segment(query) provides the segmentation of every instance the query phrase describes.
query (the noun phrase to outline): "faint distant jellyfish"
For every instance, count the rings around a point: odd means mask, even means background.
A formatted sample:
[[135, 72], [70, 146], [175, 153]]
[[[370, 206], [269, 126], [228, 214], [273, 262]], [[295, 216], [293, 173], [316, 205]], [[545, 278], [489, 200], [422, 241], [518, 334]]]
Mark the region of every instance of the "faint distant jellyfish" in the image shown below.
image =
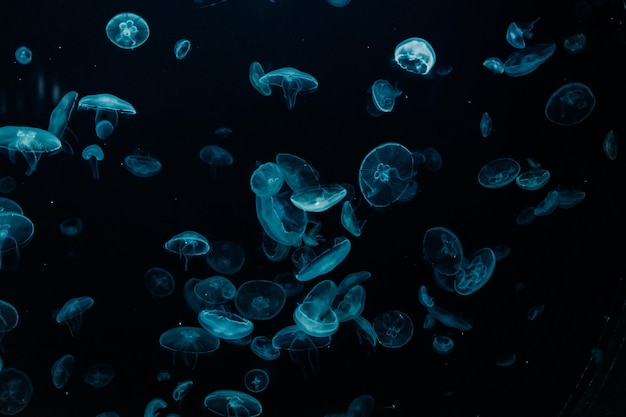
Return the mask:
[[[31, 220], [25, 216], [16, 212], [0, 211], [0, 269], [7, 269], [10, 267], [16, 268], [19, 263], [20, 257], [20, 248], [30, 242], [34, 233], [34, 226]], [[6, 256], [12, 256], [12, 262], [7, 263]]]
[[595, 97], [589, 87], [584, 84], [583, 83], [568, 83], [562, 86], [553, 93], [549, 98], [545, 107], [545, 114], [548, 119], [558, 125], [571, 126], [579, 123], [586, 119], [595, 107], [596, 102]]
[[210, 174], [213, 179], [218, 179], [220, 171], [222, 167], [232, 165], [234, 159], [232, 155], [222, 147], [215, 145], [209, 145], [202, 147], [199, 153], [200, 160], [210, 166]]
[[564, 40], [563, 45], [564, 49], [571, 54], [578, 54], [584, 51], [587, 44], [587, 40], [586, 36], [582, 33], [578, 33], [570, 36]]
[[51, 113], [47, 130], [61, 140], [62, 144], [62, 150], [68, 154], [73, 155], [74, 151], [66, 137], [66, 132], [69, 131], [68, 125], [69, 121], [77, 107], [78, 97], [78, 93], [75, 91], [68, 91], [61, 99]]
[[83, 314], [93, 306], [94, 300], [92, 297], [84, 296], [83, 297], [79, 297], [68, 300], [56, 315], [56, 322], [60, 324], [66, 324], [72, 336], [77, 335], [81, 330], [83, 323]]
[[614, 160], [617, 158], [618, 146], [617, 136], [614, 131], [615, 130], [610, 130], [605, 137], [603, 141], [603, 150], [605, 154], [610, 160]]
[[165, 269], [158, 267], [154, 267], [149, 269], [148, 269], [144, 275], [145, 284], [152, 297], [155, 299], [164, 298], [172, 294], [175, 287], [175, 282], [171, 273]]
[[388, 81], [380, 79], [374, 82], [370, 89], [372, 102], [375, 108], [367, 111], [373, 116], [377, 116], [383, 113], [387, 113], [392, 111], [394, 107], [396, 98], [400, 97], [403, 91], [395, 87]]
[[272, 345], [272, 340], [264, 336], [257, 336], [252, 339], [250, 346], [252, 352], [257, 356], [264, 360], [271, 361], [278, 359], [280, 356], [280, 350], [276, 348]]
[[156, 378], [158, 382], [168, 381], [171, 379], [171, 375], [169, 371], [163, 370], [164, 371], [159, 371]]
[[107, 386], [111, 382], [113, 378], [115, 373], [113, 368], [111, 365], [104, 363], [90, 366], [84, 371], [83, 376], [83, 381], [88, 384], [96, 388], [101, 388]]
[[144, 412], [144, 417], [156, 417], [160, 415], [160, 410], [166, 408], [168, 405], [166, 401], [160, 398], [152, 398], [146, 405]]
[[266, 79], [261, 79], [265, 74], [261, 64], [255, 61], [250, 64], [249, 73], [249, 79], [253, 87], [260, 93], [264, 96], [270, 96], [272, 91], [271, 87]]
[[436, 320], [445, 326], [449, 327], [463, 331], [467, 331], [471, 330], [473, 326], [468, 320], [461, 316], [457, 314], [451, 312], [441, 307], [434, 306], [427, 309], [429, 315]]
[[530, 321], [536, 320], [539, 316], [544, 310], [546, 305], [542, 304], [538, 304], [529, 308], [527, 314], [528, 320], [532, 320]]
[[433, 339], [433, 347], [436, 352], [443, 355], [448, 354], [453, 350], [454, 346], [454, 341], [449, 336], [441, 335], [436, 335]]
[[20, 412], [26, 408], [30, 402], [33, 392], [33, 385], [27, 374], [20, 370], [13, 368], [5, 368], [0, 373], [0, 414], [14, 415]]
[[352, 0], [327, 0], [328, 3], [333, 6], [339, 8], [344, 7], [351, 3]]
[[481, 118], [480, 125], [480, 130], [483, 137], [484, 138], [488, 137], [491, 132], [492, 132], [493, 126], [492, 119], [488, 113], [484, 112]]
[[507, 42], [512, 46], [518, 49], [523, 49], [525, 46], [525, 40], [532, 38], [533, 34], [532, 31], [534, 27], [534, 24], [540, 20], [540, 17], [535, 20], [525, 25], [518, 24], [514, 22], [510, 23], [507, 30], [506, 37]]
[[435, 271], [445, 275], [454, 275], [460, 270], [464, 258], [462, 245], [459, 239], [451, 230], [444, 227], [434, 227], [427, 230], [424, 235], [423, 242], [423, 251], [424, 257], [431, 265]]
[[220, 345], [220, 339], [200, 327], [180, 326], [164, 331], [159, 338], [160, 346], [173, 353], [173, 362], [176, 363], [176, 356], [182, 358], [184, 364], [193, 369], [196, 365], [199, 356], [208, 354], [218, 349]]
[[230, 390], [217, 390], [207, 395], [204, 400], [204, 407], [210, 411], [220, 416], [225, 417], [243, 416], [248, 417], [258, 417], [262, 412], [262, 405], [257, 399], [246, 393], [240, 391]]
[[106, 34], [110, 41], [117, 46], [123, 49], [133, 49], [142, 45], [148, 39], [150, 32], [147, 22], [139, 16], [133, 13], [120, 13], [111, 19], [106, 26]]
[[283, 287], [278, 284], [271, 281], [263, 280], [249, 280], [240, 286], [237, 290], [234, 300], [235, 306], [241, 315], [252, 320], [270, 320], [279, 314], [282, 310], [285, 304], [286, 298], [286, 293]]
[[263, 197], [271, 197], [279, 192], [284, 182], [284, 175], [279, 166], [271, 161], [258, 166], [251, 176], [250, 181], [251, 190], [258, 196]]
[[394, 59], [397, 65], [408, 72], [419, 75], [427, 75], [434, 66], [436, 61], [436, 56], [433, 48], [426, 40], [417, 37], [413, 37], [400, 42], [396, 47], [394, 53]]
[[82, 220], [78, 217], [73, 217], [64, 220], [60, 223], [59, 228], [62, 234], [68, 237], [73, 237], [77, 236], [82, 232], [84, 225]]
[[518, 162], [510, 158], [501, 158], [490, 161], [482, 167], [478, 174], [478, 181], [484, 188], [494, 189], [503, 187], [513, 182], [520, 173], [521, 168]]
[[211, 241], [211, 250], [205, 256], [208, 265], [217, 273], [226, 275], [238, 272], [242, 267], [245, 261], [245, 255], [243, 250], [240, 246], [233, 242], [227, 241]]
[[496, 57], [490, 57], [492, 58], [488, 58], [483, 62], [483, 66], [495, 74], [500, 74], [504, 73], [504, 65], [500, 59]]
[[51, 376], [53, 385], [58, 389], [63, 389], [66, 385], [69, 380], [73, 370], [75, 359], [71, 354], [64, 355], [56, 361], [54, 363], [51, 369]]
[[255, 393], [261, 392], [265, 390], [269, 384], [269, 375], [264, 369], [255, 368], [250, 370], [245, 374], [244, 379], [244, 384], [249, 391]]
[[188, 380], [178, 383], [172, 392], [172, 396], [175, 401], [180, 405], [183, 399], [186, 397], [193, 385], [193, 380]]
[[4, 176], [0, 178], [0, 193], [5, 194], [9, 194], [15, 190], [17, 186], [17, 183], [14, 177], [10, 176]]
[[118, 123], [119, 119], [118, 113], [117, 111], [102, 109], [97, 109], [95, 117], [95, 130], [96, 134], [99, 139], [104, 140], [108, 138], [112, 134]]
[[275, 161], [283, 173], [285, 182], [293, 192], [297, 192], [302, 189], [320, 185], [319, 178], [319, 174], [315, 168], [307, 161], [295, 155], [286, 153], [280, 153], [276, 155]]
[[25, 65], [29, 64], [32, 60], [32, 53], [30, 49], [25, 46], [21, 46], [16, 49], [15, 54], [16, 61], [20, 64]]
[[376, 317], [373, 322], [373, 327], [378, 337], [378, 342], [383, 346], [389, 348], [399, 348], [407, 344], [411, 339], [413, 335], [413, 323], [409, 316], [402, 312], [397, 310], [385, 312]]
[[4, 352], [2, 344], [2, 340], [5, 334], [15, 329], [19, 321], [19, 315], [15, 307], [11, 304], [5, 301], [0, 300], [0, 352]]
[[215, 135], [220, 137], [225, 138], [232, 134], [234, 132], [229, 127], [223, 127], [217, 128], [214, 133]]
[[570, 188], [569, 188], [559, 190], [558, 207], [563, 209], [570, 208], [575, 206], [581, 202], [586, 198], [586, 192]]
[[364, 197], [369, 204], [374, 207], [386, 207], [398, 200], [408, 186], [411, 179], [415, 174], [413, 167], [413, 158], [411, 152], [405, 147], [398, 143], [386, 143], [373, 149], [366, 155], [361, 164], [359, 171], [359, 185]]
[[559, 206], [559, 190], [550, 190], [546, 195], [542, 201], [536, 206], [533, 212], [534, 216], [543, 216], [548, 215], [554, 212]]
[[136, 154], [125, 156], [124, 163], [125, 168], [133, 175], [140, 178], [146, 178], [154, 176], [161, 172], [162, 168], [161, 162], [155, 158], [148, 155]]
[[98, 162], [104, 160], [104, 153], [102, 149], [98, 144], [92, 144], [83, 149], [82, 154], [83, 159], [89, 162], [92, 174], [94, 180], [99, 180], [100, 178]]
[[556, 49], [556, 44], [552, 43], [547, 43], [545, 44], [539, 44], [524, 48], [510, 55], [504, 63], [504, 72], [511, 77], [518, 77], [526, 75], [534, 71], [549, 58], [553, 55]]
[[38, 162], [43, 155], [56, 153], [61, 150], [62, 144], [59, 138], [47, 131], [33, 127], [21, 126], [5, 126], [0, 128], [0, 151], [7, 153], [12, 164], [17, 162], [16, 154], [20, 153], [24, 158], [28, 164], [28, 168], [25, 173], [28, 176], [35, 172]]
[[310, 74], [301, 71], [295, 68], [289, 67], [285, 67], [268, 72], [260, 78], [258, 83], [281, 87], [289, 110], [295, 108], [296, 98], [299, 94], [315, 92], [318, 88], [318, 80]]
[[185, 231], [174, 236], [164, 243], [164, 247], [167, 251], [178, 254], [180, 258], [184, 258], [184, 269], [187, 270], [189, 257], [206, 255], [210, 251], [210, 246], [208, 240], [200, 234], [194, 231]]
[[176, 42], [176, 43], [174, 47], [174, 51], [175, 57], [179, 60], [181, 60], [185, 58], [189, 52], [191, 48], [191, 43], [189, 40], [185, 39], [181, 39]]
[[22, 207], [13, 200], [9, 198], [5, 197], [0, 197], [0, 214], [2, 214], [2, 212], [11, 212], [19, 214], [23, 214], [23, 210]]

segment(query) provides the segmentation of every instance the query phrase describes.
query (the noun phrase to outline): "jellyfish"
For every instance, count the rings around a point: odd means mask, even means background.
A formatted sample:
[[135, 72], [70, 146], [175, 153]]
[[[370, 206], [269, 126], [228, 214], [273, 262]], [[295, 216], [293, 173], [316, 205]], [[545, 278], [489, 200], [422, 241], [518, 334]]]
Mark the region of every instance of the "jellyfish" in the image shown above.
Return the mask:
[[215, 145], [209, 145], [202, 147], [199, 153], [200, 160], [210, 166], [210, 174], [213, 179], [217, 179], [218, 178], [222, 167], [232, 165], [234, 159], [232, 155], [222, 147]]
[[28, 165], [25, 175], [29, 176], [36, 170], [38, 162], [43, 155], [56, 153], [61, 149], [62, 144], [59, 138], [47, 131], [33, 127], [21, 126], [5, 126], [0, 128], [0, 151], [7, 152], [11, 162], [16, 164], [16, 153], [20, 153], [24, 158]]
[[428, 41], [418, 37], [413, 37], [404, 40], [397, 45], [394, 52], [394, 60], [399, 67], [410, 73], [423, 76], [428, 74], [434, 66], [436, 61], [436, 56], [434, 50]]
[[423, 242], [423, 250], [424, 258], [430, 263], [434, 270], [444, 275], [455, 275], [461, 267], [464, 258], [463, 253], [463, 249], [460, 240], [450, 229], [443, 227], [434, 227], [427, 230], [424, 235]]
[[409, 186], [409, 182], [415, 174], [413, 167], [413, 158], [411, 152], [401, 144], [390, 142], [379, 146], [370, 151], [362, 161], [359, 171], [359, 186], [367, 202], [374, 207], [386, 207], [398, 200]]
[[8, 302], [0, 299], [0, 351], [3, 353], [4, 349], [1, 342], [5, 334], [15, 329], [19, 321], [19, 316], [18, 312], [14, 306]]
[[265, 390], [269, 384], [269, 374], [264, 369], [255, 368], [250, 370], [245, 374], [244, 379], [244, 384], [249, 391], [255, 393], [261, 392]]
[[97, 136], [103, 140], [107, 139], [112, 133], [117, 126], [119, 118], [119, 114], [128, 115], [132, 115], [136, 114], [135, 108], [128, 102], [114, 95], [106, 93], [90, 95], [81, 98], [78, 104], [78, 111], [95, 110], [95, 131]]
[[221, 339], [228, 340], [235, 340], [243, 338], [251, 334], [254, 328], [254, 324], [248, 319], [239, 315], [220, 309], [213, 309], [211, 310], [202, 310], [198, 315], [198, 322], [207, 332]]
[[510, 158], [500, 158], [491, 161], [482, 167], [478, 175], [478, 181], [483, 187], [492, 189], [501, 188], [513, 182], [519, 174], [521, 169], [520, 164], [516, 161]]
[[152, 297], [155, 299], [164, 298], [172, 294], [175, 287], [175, 282], [171, 273], [165, 269], [158, 267], [149, 268], [144, 275], [145, 284]]
[[107, 386], [111, 382], [113, 378], [115, 373], [113, 368], [111, 365], [104, 363], [89, 366], [83, 373], [83, 381], [88, 384], [96, 388], [101, 388]]
[[193, 293], [198, 301], [206, 309], [212, 309], [224, 304], [233, 299], [236, 295], [237, 290], [235, 286], [228, 278], [221, 276], [212, 276], [197, 282], [193, 289]]
[[605, 137], [603, 141], [603, 150], [605, 155], [611, 160], [615, 160], [617, 157], [618, 147], [618, 143], [617, 136], [614, 130], [610, 130]]
[[260, 358], [269, 361], [277, 360], [280, 356], [280, 350], [276, 348], [272, 345], [272, 340], [264, 336], [257, 336], [252, 339], [250, 344], [250, 348], [253, 353]]
[[373, 83], [369, 90], [371, 93], [371, 101], [373, 105], [368, 107], [368, 113], [373, 116], [378, 116], [384, 113], [388, 113], [392, 111], [394, 107], [396, 98], [400, 97], [403, 91], [399, 89], [386, 80], [379, 79]]
[[258, 166], [251, 176], [250, 181], [250, 185], [253, 192], [260, 197], [271, 197], [279, 192], [284, 182], [284, 174], [278, 165], [272, 162], [268, 162]]
[[17, 182], [14, 177], [8, 175], [6, 176], [0, 177], [0, 193], [5, 194], [9, 194], [13, 192], [17, 187]]
[[492, 132], [493, 126], [492, 120], [490, 116], [487, 112], [484, 112], [481, 118], [480, 125], [480, 130], [483, 137], [484, 138], [488, 137], [491, 132]]
[[360, 285], [353, 285], [346, 293], [341, 296], [338, 294], [333, 303], [333, 310], [339, 322], [346, 322], [360, 316], [365, 306], [366, 291], [364, 287]]
[[146, 178], [154, 176], [161, 172], [162, 168], [162, 163], [157, 159], [149, 155], [136, 153], [138, 154], [129, 155], [124, 158], [124, 166], [133, 175], [140, 178]]
[[172, 393], [173, 399], [180, 405], [182, 401], [187, 395], [191, 389], [193, 385], [193, 380], [186, 380], [188, 381], [183, 381], [177, 384]]
[[94, 180], [99, 180], [100, 178], [98, 162], [104, 160], [104, 154], [102, 149], [99, 145], [95, 144], [91, 144], [84, 148], [82, 152], [82, 158], [87, 161], [89, 161], [92, 174]]
[[342, 226], [354, 236], [359, 237], [362, 233], [364, 225], [366, 221], [359, 221], [356, 215], [355, 209], [350, 201], [344, 201], [342, 207], [341, 218], [341, 222]]
[[152, 398], [147, 404], [144, 411], [144, 417], [155, 417], [159, 416], [160, 412], [159, 410], [166, 408], [168, 405], [166, 401], [160, 398]]
[[517, 185], [521, 188], [527, 190], [537, 190], [541, 188], [549, 182], [551, 176], [550, 171], [542, 168], [532, 168], [519, 174], [515, 179]]
[[58, 389], [63, 389], [68, 382], [73, 371], [75, 360], [74, 356], [70, 354], [65, 354], [57, 360], [54, 363], [51, 369], [51, 376], [53, 385]]
[[26, 408], [30, 402], [33, 392], [33, 384], [27, 374], [20, 370], [13, 368], [7, 368], [0, 371], [0, 414], [13, 415], [17, 414]]
[[219, 127], [221, 128], [217, 128], [214, 133], [215, 135], [220, 137], [225, 138], [232, 134], [233, 132], [233, 130], [228, 127]]
[[141, 17], [133, 13], [121, 13], [111, 18], [106, 27], [106, 35], [111, 42], [120, 48], [125, 49], [133, 49], [138, 47], [145, 43], [149, 36], [150, 32], [147, 22]]
[[435, 351], [439, 354], [443, 355], [448, 354], [453, 350], [454, 346], [454, 342], [452, 338], [448, 336], [444, 335], [436, 335], [433, 339], [433, 347]]
[[258, 83], [281, 87], [289, 110], [293, 109], [296, 102], [296, 98], [298, 94], [311, 93], [317, 90], [318, 86], [318, 81], [311, 75], [291, 67], [286, 67], [271, 71], [259, 78]]
[[311, 259], [308, 259], [300, 265], [295, 275], [297, 280], [304, 282], [309, 281], [319, 276], [329, 273], [345, 260], [351, 249], [351, 243], [349, 239], [343, 236], [335, 238], [330, 246], [322, 252], [313, 256]]
[[352, 0], [327, 0], [328, 3], [333, 6], [339, 8], [344, 7], [351, 3]]
[[510, 55], [504, 63], [504, 72], [511, 77], [518, 77], [526, 75], [532, 72], [553, 55], [556, 49], [556, 45], [553, 43], [548, 43], [544, 44], [539, 44], [524, 48]]
[[278, 284], [274, 282], [266, 280], [249, 280], [240, 286], [237, 290], [234, 300], [235, 306], [241, 315], [251, 320], [270, 320], [279, 314], [282, 310], [285, 304], [286, 298], [286, 292], [284, 288]]
[[77, 335], [81, 330], [83, 323], [83, 314], [92, 307], [94, 303], [94, 298], [87, 296], [83, 296], [81, 297], [73, 298], [67, 301], [59, 311], [56, 316], [56, 322], [60, 324], [66, 324], [70, 332], [71, 336]]
[[563, 45], [564, 49], [571, 54], [578, 54], [584, 51], [587, 44], [587, 40], [586, 36], [582, 33], [578, 33], [570, 36], [564, 40]]
[[164, 243], [164, 247], [167, 251], [178, 254], [180, 257], [184, 258], [184, 268], [187, 272], [188, 262], [189, 258], [193, 256], [201, 256], [206, 254], [210, 251], [210, 246], [208, 240], [200, 234], [194, 231], [185, 231], [174, 236]]
[[471, 330], [473, 326], [468, 320], [463, 317], [438, 306], [434, 306], [427, 309], [429, 315], [433, 318], [438, 321], [445, 326], [459, 330], [463, 331], [467, 331]]
[[302, 243], [302, 236], [305, 232], [306, 227], [308, 220], [305, 212], [299, 209], [292, 204], [290, 200], [291, 192], [283, 192], [270, 197], [256, 197], [256, 209], [257, 217], [265, 233], [276, 242], [288, 246], [299, 247]]
[[204, 400], [204, 406], [210, 411], [220, 416], [227, 417], [241, 416], [252, 417], [258, 417], [262, 412], [262, 405], [257, 399], [250, 395], [240, 391], [230, 390], [217, 390], [207, 395]]
[[504, 73], [504, 65], [500, 59], [496, 57], [492, 57], [485, 59], [483, 63], [483, 66], [495, 74], [500, 74]]
[[181, 39], [176, 42], [176, 43], [174, 47], [174, 51], [175, 57], [179, 60], [181, 60], [185, 58], [189, 52], [191, 48], [191, 43], [189, 40], [185, 39]]
[[461, 295], [469, 295], [474, 293], [484, 286], [492, 276], [496, 265], [496, 256], [492, 249], [488, 248], [482, 248], [470, 257], [465, 259], [456, 275], [454, 284], [456, 292]]
[[69, 237], [73, 237], [77, 236], [82, 232], [84, 225], [82, 219], [78, 217], [74, 217], [63, 220], [59, 225], [59, 228], [61, 233], [65, 236]]
[[238, 272], [243, 266], [245, 259], [245, 255], [243, 250], [240, 246], [233, 242], [227, 241], [211, 241], [211, 249], [205, 257], [207, 263], [215, 272], [226, 275]]
[[525, 48], [525, 40], [532, 38], [533, 34], [532, 32], [535, 23], [539, 21], [541, 17], [539, 17], [528, 24], [521, 26], [514, 22], [510, 23], [508, 27], [506, 35], [506, 39], [509, 44], [515, 48], [520, 49]]
[[173, 362], [176, 363], [176, 357], [180, 355], [184, 364], [193, 369], [196, 365], [199, 356], [208, 354], [218, 349], [220, 344], [219, 338], [209, 333], [201, 327], [184, 326], [180, 326], [165, 331], [160, 335], [159, 342], [162, 348], [172, 352], [173, 356]]
[[545, 116], [552, 122], [558, 125], [569, 126], [575, 125], [580, 123], [588, 117], [595, 107], [596, 100], [594, 95], [588, 86], [582, 83], [575, 82], [565, 84], [556, 90], [548, 99], [545, 108]]
[[78, 97], [78, 93], [75, 91], [68, 91], [61, 99], [51, 113], [47, 130], [61, 140], [62, 144], [62, 150], [68, 154], [73, 155], [74, 151], [71, 145], [66, 138], [66, 132], [69, 131], [68, 123], [77, 107]]
[[4, 197], [0, 197], [0, 214], [2, 214], [2, 212], [12, 212], [14, 213], [23, 214], [23, 210], [21, 206], [13, 200], [9, 198]]
[[25, 46], [21, 46], [16, 49], [15, 53], [15, 57], [17, 62], [22, 65], [26, 65], [30, 63], [32, 60], [32, 53], [30, 49]]
[[287, 350], [290, 358], [292, 362], [299, 366], [305, 378], [310, 376], [319, 372], [319, 349], [330, 345], [331, 341], [331, 336], [316, 337], [308, 334], [295, 325], [291, 325], [283, 328], [274, 334], [272, 340], [272, 344], [275, 348]]
[[95, 130], [96, 134], [99, 139], [104, 140], [108, 138], [112, 134], [118, 123], [119, 118], [118, 116], [118, 112], [116, 111], [104, 109], [96, 109], [95, 122]]
[[326, 185], [322, 185], [304, 188], [294, 193], [290, 196], [290, 201], [298, 208], [306, 212], [324, 212], [341, 201], [347, 194], [346, 188], [339, 184], [328, 184]]
[[378, 337], [378, 343], [383, 346], [389, 348], [399, 348], [407, 344], [411, 339], [413, 335], [413, 323], [409, 316], [398, 310], [394, 310], [385, 312], [376, 317], [372, 324], [375, 331]]
[[286, 153], [280, 153], [276, 155], [275, 161], [283, 173], [285, 182], [293, 192], [297, 192], [302, 189], [319, 185], [319, 173], [309, 162], [295, 155]]
[[[7, 269], [11, 267], [16, 268], [19, 263], [20, 255], [20, 248], [30, 242], [34, 233], [34, 226], [31, 220], [22, 214], [16, 212], [4, 211], [0, 211], [0, 269]], [[5, 255], [13, 255], [13, 261], [12, 265], [6, 263]]]
[[260, 93], [264, 96], [270, 96], [272, 91], [270, 86], [266, 79], [261, 80], [265, 73], [260, 63], [255, 61], [250, 64], [249, 73], [249, 79], [253, 87]]

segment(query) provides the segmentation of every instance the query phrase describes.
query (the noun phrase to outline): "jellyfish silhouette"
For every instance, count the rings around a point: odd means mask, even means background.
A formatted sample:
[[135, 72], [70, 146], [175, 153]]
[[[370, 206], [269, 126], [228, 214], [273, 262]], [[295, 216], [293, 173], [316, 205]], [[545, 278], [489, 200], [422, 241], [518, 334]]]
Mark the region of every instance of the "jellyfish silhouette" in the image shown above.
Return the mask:
[[138, 154], [133, 154], [125, 157], [124, 161], [124, 165], [127, 170], [136, 177], [145, 178], [154, 176], [161, 172], [162, 168], [162, 163], [158, 160], [150, 155]]
[[[30, 242], [34, 232], [34, 226], [31, 220], [22, 214], [14, 212], [2, 211], [0, 214], [0, 269], [14, 269], [18, 267], [20, 256], [20, 248]], [[12, 264], [7, 264], [5, 257], [8, 255], [13, 257]]]
[[106, 139], [112, 134], [118, 123], [119, 118], [119, 114], [130, 115], [136, 114], [135, 108], [128, 102], [114, 95], [106, 93], [90, 95], [81, 98], [78, 104], [78, 111], [94, 110], [96, 112], [95, 117], [95, 131], [97, 136], [102, 140]]
[[45, 154], [54, 154], [62, 148], [62, 144], [59, 138], [47, 131], [38, 128], [23, 126], [6, 126], [0, 128], [0, 150], [8, 153], [9, 158], [12, 163], [17, 163], [16, 154], [20, 153], [29, 165], [25, 175], [31, 175], [36, 169], [41, 156]]
[[374, 207], [385, 207], [400, 199], [410, 183], [411, 178], [415, 176], [413, 165], [413, 158], [411, 152], [401, 144], [390, 142], [379, 146], [370, 151], [362, 161], [359, 171], [359, 182], [360, 188], [367, 202]]
[[0, 371], [0, 414], [14, 415], [20, 412], [26, 408], [30, 402], [33, 392], [33, 384], [27, 374], [20, 370], [13, 368], [7, 368]]
[[394, 60], [399, 67], [410, 73], [418, 75], [427, 75], [435, 65], [436, 59], [436, 54], [429, 42], [421, 38], [413, 37], [404, 40], [397, 45], [394, 52]]
[[222, 167], [232, 165], [234, 159], [232, 155], [222, 147], [215, 145], [207, 145], [200, 149], [199, 156], [202, 161], [211, 167], [210, 174], [213, 179], [219, 178]]
[[83, 323], [83, 314], [92, 307], [94, 303], [94, 298], [87, 296], [83, 296], [68, 300], [56, 315], [56, 319], [57, 323], [67, 325], [72, 336], [77, 335], [81, 330]]
[[20, 64], [25, 65], [29, 64], [32, 60], [32, 52], [29, 48], [25, 46], [21, 46], [16, 49], [15, 54], [16, 61]]

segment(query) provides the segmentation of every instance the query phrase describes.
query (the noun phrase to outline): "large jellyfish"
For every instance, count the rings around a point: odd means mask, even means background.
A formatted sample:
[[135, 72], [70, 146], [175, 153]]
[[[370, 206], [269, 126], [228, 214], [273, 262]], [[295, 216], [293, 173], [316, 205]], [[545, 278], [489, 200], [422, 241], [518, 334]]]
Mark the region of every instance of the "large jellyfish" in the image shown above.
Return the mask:
[[31, 175], [36, 169], [41, 156], [47, 154], [53, 154], [59, 151], [63, 147], [60, 139], [50, 132], [38, 128], [23, 126], [5, 126], [0, 128], [0, 151], [7, 152], [11, 162], [16, 163], [16, 154], [20, 153], [29, 165], [25, 175]]

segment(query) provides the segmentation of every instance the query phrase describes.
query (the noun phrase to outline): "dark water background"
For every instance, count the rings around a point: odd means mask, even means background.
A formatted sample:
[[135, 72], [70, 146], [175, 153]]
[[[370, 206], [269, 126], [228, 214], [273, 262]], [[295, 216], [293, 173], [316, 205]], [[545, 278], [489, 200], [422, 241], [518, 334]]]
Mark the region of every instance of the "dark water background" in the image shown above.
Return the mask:
[[[345, 410], [353, 397], [368, 393], [376, 400], [374, 416], [557, 416], [573, 394], [594, 347], [604, 347], [624, 294], [624, 157], [611, 162], [602, 152], [602, 140], [610, 129], [625, 138], [626, 48], [622, 23], [626, 17], [621, 1], [551, 2], [353, 0], [346, 8], [336, 8], [321, 0], [231, 0], [207, 8], [189, 1], [10, 1], [0, 3], [0, 124], [46, 128], [50, 114], [60, 96], [73, 89], [81, 96], [108, 92], [133, 103], [138, 115], [121, 118], [113, 135], [103, 143], [94, 135], [93, 112], [77, 112], [69, 124], [79, 141], [77, 155], [60, 154], [42, 158], [34, 175], [26, 177], [24, 160], [0, 159], [0, 174], [15, 176], [19, 186], [8, 196], [18, 202], [35, 225], [35, 234], [15, 271], [0, 271], [0, 298], [13, 304], [21, 314], [19, 326], [3, 338], [5, 367], [19, 368], [31, 377], [35, 390], [31, 403], [19, 416], [93, 416], [108, 409], [124, 416], [141, 415], [150, 398], [161, 397], [181, 416], [210, 415], [202, 406], [203, 397], [216, 389], [242, 389], [246, 370], [264, 366], [272, 376], [269, 388], [258, 396], [267, 416], [317, 416]], [[401, 350], [360, 346], [350, 323], [343, 324], [330, 347], [319, 352], [320, 372], [307, 378], [285, 353], [276, 362], [263, 362], [246, 348], [224, 344], [192, 370], [172, 363], [172, 355], [158, 346], [159, 334], [172, 327], [198, 323], [181, 296], [185, 280], [215, 275], [202, 259], [191, 259], [186, 273], [180, 260], [163, 249], [164, 241], [185, 230], [195, 230], [213, 240], [231, 240], [244, 248], [247, 263], [231, 278], [236, 285], [293, 270], [289, 260], [274, 265], [265, 259], [249, 179], [258, 162], [273, 161], [277, 152], [294, 153], [314, 165], [324, 182], [357, 184], [359, 162], [373, 147], [391, 140], [416, 150], [434, 146], [444, 158], [441, 172], [419, 172], [420, 193], [411, 201], [375, 211], [363, 204], [357, 214], [367, 222], [362, 237], [352, 239], [350, 256], [326, 278], [338, 282], [351, 271], [371, 270], [364, 317], [371, 320], [386, 310], [402, 310], [414, 320], [415, 334]], [[509, 244], [512, 254], [498, 265], [489, 284], [467, 298], [440, 290], [434, 283], [430, 266], [421, 258], [423, 232], [434, 226], [447, 226], [459, 236], [467, 253], [486, 246]], [[530, 43], [556, 42], [556, 54], [534, 72], [521, 78], [493, 75], [481, 65], [490, 55], [505, 58], [514, 50], [504, 40], [509, 22], [529, 22], [540, 16]], [[551, 182], [541, 191], [526, 192], [513, 185], [493, 191], [480, 186], [475, 177], [484, 164], [498, 157], [516, 158], [523, 167], [530, 156], [552, 172]], [[264, 98], [248, 82], [248, 67], [255, 60], [270, 70], [291, 65], [318, 78], [319, 91], [298, 97], [294, 110], [287, 110], [281, 91]], [[555, 126], [544, 117], [545, 100], [562, 84], [576, 81], [588, 84], [598, 101], [589, 119], [574, 127]], [[436, 50], [438, 63], [454, 67], [450, 76], [414, 78], [392, 66], [393, 49], [401, 40], [416, 36], [427, 39]], [[515, 215], [558, 186], [586, 191], [586, 201], [569, 210], [561, 209], [525, 228], [515, 225]], [[125, 11], [139, 14], [151, 25], [150, 39], [133, 51], [119, 49], [106, 38], [104, 28], [111, 17]], [[475, 329], [462, 333], [439, 325], [433, 330], [421, 329], [425, 309], [416, 301], [419, 285], [426, 285], [438, 304], [471, 317]], [[73, 337], [53, 320], [55, 312], [67, 299], [87, 295], [96, 299], [79, 336]], [[387, 79], [404, 91], [392, 113], [375, 118], [366, 113], [369, 86], [377, 79]], [[178, 286], [171, 297], [156, 302], [144, 287], [144, 271], [157, 265], [173, 272]], [[164, 171], [150, 179], [135, 178], [121, 165], [124, 157], [140, 149], [161, 160]], [[213, 179], [197, 153], [206, 144], [220, 144], [234, 155], [234, 163]], [[75, 373], [64, 391], [52, 387], [49, 366], [66, 352], [76, 356]], [[117, 372], [111, 385], [97, 390], [81, 381], [82, 370], [101, 361], [111, 364]], [[105, 150], [98, 183], [78, 153], [89, 143], [99, 143]], [[289, 299], [283, 312], [273, 321], [256, 323], [255, 335], [271, 335], [289, 323], [297, 299]], [[336, 208], [319, 216], [325, 238], [344, 235]], [[78, 238], [62, 237], [58, 223], [74, 215], [82, 218], [86, 228]], [[432, 334], [452, 333], [457, 347], [444, 357], [432, 351]], [[580, 31], [588, 37], [588, 48], [578, 56], [563, 50], [563, 39]], [[179, 409], [170, 397], [175, 383], [190, 378], [196, 383]], [[477, 123], [485, 110], [493, 117], [495, 130], [488, 139], [481, 138]], [[175, 60], [172, 47], [179, 38], [189, 38], [193, 49], [183, 61]], [[34, 58], [27, 67], [15, 63], [13, 53], [20, 44], [32, 48]], [[518, 362], [509, 368], [497, 367], [494, 361], [504, 353], [516, 353]], [[547, 307], [538, 320], [526, 319], [528, 307], [543, 303]], [[212, 133], [220, 126], [230, 126], [234, 133], [225, 139]], [[156, 382], [159, 370], [170, 370], [172, 381]]]

